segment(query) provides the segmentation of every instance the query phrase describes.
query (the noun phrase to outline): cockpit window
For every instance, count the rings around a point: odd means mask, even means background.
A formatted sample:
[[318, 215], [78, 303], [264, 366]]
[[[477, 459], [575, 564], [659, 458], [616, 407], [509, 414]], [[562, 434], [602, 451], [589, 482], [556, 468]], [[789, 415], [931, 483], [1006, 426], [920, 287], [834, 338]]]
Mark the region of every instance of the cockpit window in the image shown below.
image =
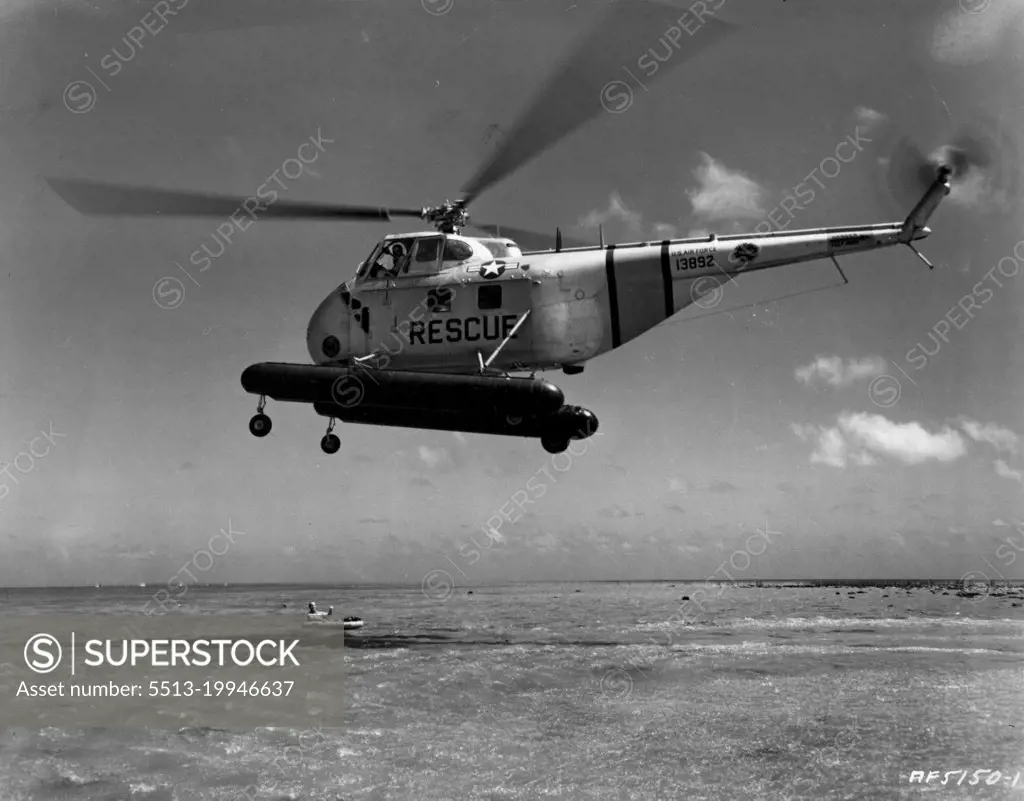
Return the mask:
[[[365, 280], [395, 279], [405, 276], [422, 276], [434, 274], [438, 269], [438, 263], [442, 253], [444, 237], [438, 235], [428, 236], [417, 238], [387, 239], [378, 244], [366, 261], [361, 264], [357, 272], [359, 278]], [[474, 255], [472, 247], [462, 242], [454, 242], [458, 247], [457, 252], [458, 260], [462, 261]], [[444, 248], [444, 257], [448, 258], [448, 248]]]
[[461, 262], [471, 258], [473, 255], [473, 250], [471, 246], [466, 243], [459, 240], [451, 239], [447, 239], [445, 245], [443, 259], [444, 262]]
[[378, 243], [367, 259], [359, 266], [356, 276], [361, 278], [365, 276], [372, 265], [376, 262], [380, 255], [383, 247], [383, 243]]
[[394, 278], [408, 268], [412, 247], [415, 241], [414, 239], [405, 239], [401, 240], [384, 240], [367, 262], [369, 264], [367, 277], [369, 280]]

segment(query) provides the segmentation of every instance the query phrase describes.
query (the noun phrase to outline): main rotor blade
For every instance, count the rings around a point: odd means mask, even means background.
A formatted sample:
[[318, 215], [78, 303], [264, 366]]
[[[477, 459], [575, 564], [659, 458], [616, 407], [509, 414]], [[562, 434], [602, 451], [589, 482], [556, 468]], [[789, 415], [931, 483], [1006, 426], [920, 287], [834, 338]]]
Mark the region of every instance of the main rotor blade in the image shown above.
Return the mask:
[[[554, 231], [545, 234], [525, 229], [496, 224], [470, 222], [468, 227], [486, 232], [489, 236], [513, 239], [522, 251], [536, 251], [552, 249], [556, 246], [556, 235]], [[591, 247], [598, 245], [598, 241], [586, 242], [562, 235], [562, 248]]]
[[387, 220], [396, 216], [421, 217], [421, 209], [392, 209], [364, 206], [353, 206], [276, 200], [268, 191], [261, 197], [241, 198], [221, 195], [118, 185], [85, 180], [48, 178], [47, 182], [62, 199], [81, 213], [89, 215], [122, 216], [228, 217], [236, 213], [247, 214], [256, 218], [299, 219], [318, 219]]
[[[469, 181], [464, 191], [467, 202], [533, 159], [601, 112], [620, 113], [628, 109], [638, 88], [647, 90], [654, 81], [693, 56], [720, 41], [737, 27], [709, 15], [701, 17], [648, 0], [616, 2], [597, 28], [583, 39], [522, 115], [499, 150]], [[655, 60], [650, 51], [669, 54], [664, 61]], [[642, 59], [646, 69], [638, 65]], [[693, 33], [684, 30], [684, 23]]]

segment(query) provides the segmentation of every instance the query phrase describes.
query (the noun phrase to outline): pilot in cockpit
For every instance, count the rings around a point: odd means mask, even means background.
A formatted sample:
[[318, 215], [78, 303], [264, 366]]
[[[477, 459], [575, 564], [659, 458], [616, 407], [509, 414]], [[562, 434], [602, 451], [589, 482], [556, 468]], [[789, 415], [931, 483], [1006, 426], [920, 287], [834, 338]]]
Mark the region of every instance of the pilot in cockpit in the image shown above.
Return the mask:
[[393, 268], [393, 259], [390, 246], [386, 246], [381, 251], [371, 268], [369, 272], [369, 278], [374, 279], [391, 276]]
[[[407, 260], [408, 256], [408, 250], [402, 242], [395, 242], [389, 246], [384, 248], [369, 272], [370, 279], [383, 277], [392, 278], [398, 275], [399, 271]], [[390, 259], [390, 264], [386, 263]]]
[[391, 246], [392, 266], [391, 271], [393, 275], [397, 275], [406, 270], [407, 271], [411, 249], [410, 245], [403, 242], [396, 242]]

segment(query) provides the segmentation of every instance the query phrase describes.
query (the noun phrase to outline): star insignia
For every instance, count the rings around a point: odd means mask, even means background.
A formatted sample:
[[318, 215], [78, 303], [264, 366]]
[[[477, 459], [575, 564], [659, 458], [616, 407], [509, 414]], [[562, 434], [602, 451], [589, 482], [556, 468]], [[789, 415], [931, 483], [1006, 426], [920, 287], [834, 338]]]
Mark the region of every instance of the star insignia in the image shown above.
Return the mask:
[[481, 266], [479, 273], [480, 276], [484, 278], [489, 279], [500, 277], [505, 271], [505, 264], [502, 262], [491, 262]]

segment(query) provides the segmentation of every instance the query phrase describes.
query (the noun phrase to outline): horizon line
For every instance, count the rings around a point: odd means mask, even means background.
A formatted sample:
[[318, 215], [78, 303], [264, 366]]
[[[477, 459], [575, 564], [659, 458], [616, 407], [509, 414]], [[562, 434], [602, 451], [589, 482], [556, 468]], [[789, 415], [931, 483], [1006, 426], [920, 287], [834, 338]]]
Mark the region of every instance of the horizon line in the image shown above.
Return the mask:
[[[956, 577], [904, 578], [879, 577], [863, 578], [778, 578], [710, 579], [706, 578], [630, 579], [544, 579], [522, 581], [453, 585], [453, 588], [500, 587], [540, 584], [653, 584], [679, 583], [742, 584], [764, 585], [769, 584], [812, 584], [820, 586], [864, 583], [917, 584], [940, 582], [963, 583], [965, 576]], [[267, 588], [272, 587], [381, 587], [407, 588], [421, 587], [423, 582], [375, 582], [371, 581], [317, 582], [224, 582], [196, 583], [187, 586], [196, 588], [235, 587]], [[0, 591], [19, 590], [75, 589], [158, 589], [164, 585], [145, 583], [105, 583], [86, 584], [16, 585], [0, 586]], [[1024, 582], [1024, 578], [988, 577], [969, 578], [970, 583], [984, 582], [1003, 583]]]

